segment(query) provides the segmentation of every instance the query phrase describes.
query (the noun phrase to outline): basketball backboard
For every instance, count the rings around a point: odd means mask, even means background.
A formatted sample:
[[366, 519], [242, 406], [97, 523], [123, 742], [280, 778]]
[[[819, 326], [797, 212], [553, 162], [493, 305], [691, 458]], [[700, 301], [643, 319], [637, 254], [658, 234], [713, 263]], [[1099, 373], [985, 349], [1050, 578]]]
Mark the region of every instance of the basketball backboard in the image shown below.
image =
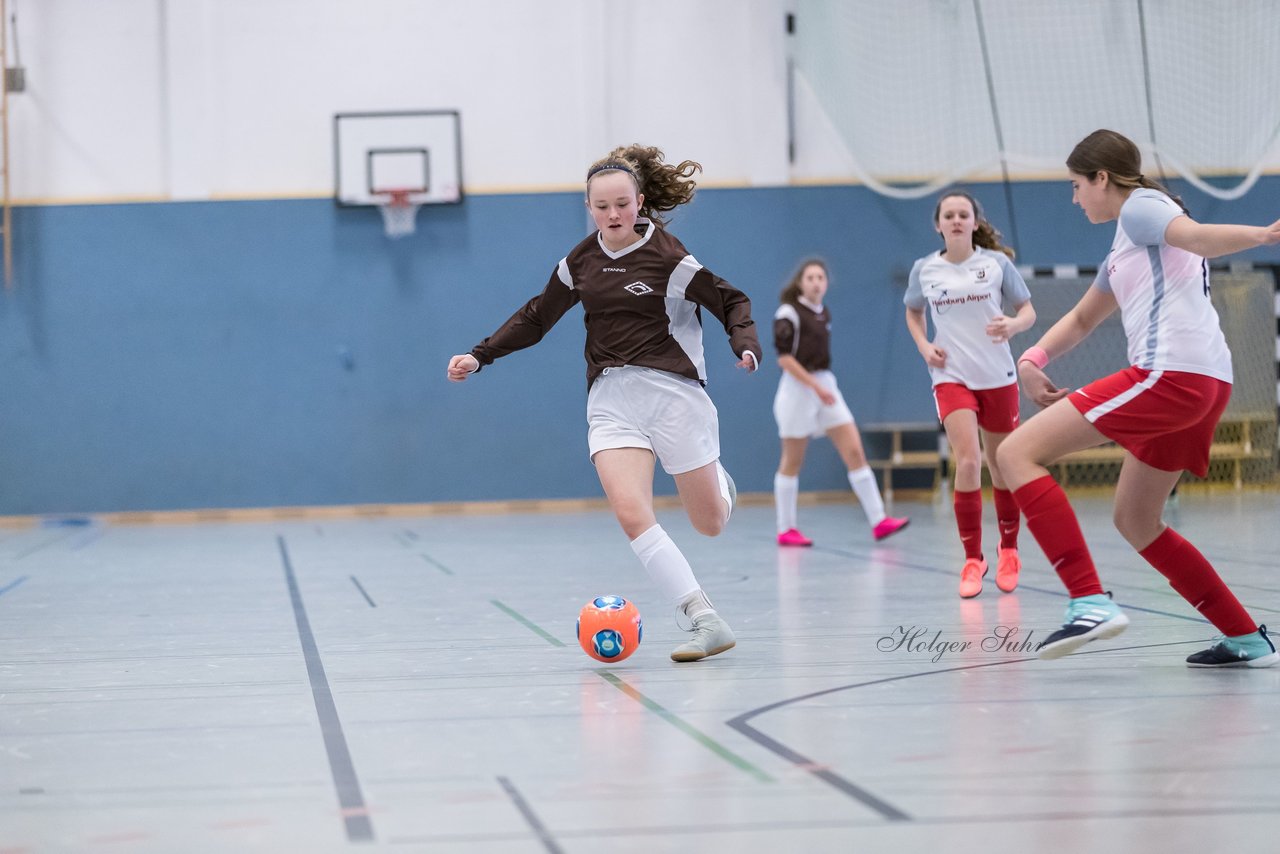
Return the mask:
[[405, 111], [340, 113], [334, 116], [335, 175], [335, 202], [341, 206], [372, 206], [385, 202], [390, 190], [407, 190], [411, 201], [417, 204], [447, 204], [461, 202], [463, 198], [459, 112], [455, 110]]

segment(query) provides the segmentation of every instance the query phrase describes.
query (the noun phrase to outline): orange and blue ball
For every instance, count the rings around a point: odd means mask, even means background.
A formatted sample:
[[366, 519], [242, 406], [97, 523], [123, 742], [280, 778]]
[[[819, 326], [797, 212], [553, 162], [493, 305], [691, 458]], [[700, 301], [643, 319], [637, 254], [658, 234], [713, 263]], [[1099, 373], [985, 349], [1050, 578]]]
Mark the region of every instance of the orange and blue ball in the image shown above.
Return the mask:
[[638, 610], [633, 602], [618, 596], [600, 596], [586, 603], [580, 611], [577, 626], [577, 636], [579, 644], [588, 655], [597, 660], [606, 663], [620, 662], [630, 656], [638, 646], [642, 637], [642, 621]]

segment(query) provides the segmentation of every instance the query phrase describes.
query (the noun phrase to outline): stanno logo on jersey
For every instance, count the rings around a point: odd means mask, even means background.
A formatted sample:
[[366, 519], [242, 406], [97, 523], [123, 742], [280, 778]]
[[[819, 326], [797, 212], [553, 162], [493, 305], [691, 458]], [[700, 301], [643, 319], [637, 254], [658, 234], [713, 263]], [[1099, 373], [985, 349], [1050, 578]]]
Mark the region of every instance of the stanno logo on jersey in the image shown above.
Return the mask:
[[627, 272], [626, 268], [610, 267], [604, 267], [601, 272], [616, 272], [623, 273]]
[[642, 282], [638, 281], [624, 287], [625, 289], [634, 295], [640, 296], [652, 293], [654, 289]]

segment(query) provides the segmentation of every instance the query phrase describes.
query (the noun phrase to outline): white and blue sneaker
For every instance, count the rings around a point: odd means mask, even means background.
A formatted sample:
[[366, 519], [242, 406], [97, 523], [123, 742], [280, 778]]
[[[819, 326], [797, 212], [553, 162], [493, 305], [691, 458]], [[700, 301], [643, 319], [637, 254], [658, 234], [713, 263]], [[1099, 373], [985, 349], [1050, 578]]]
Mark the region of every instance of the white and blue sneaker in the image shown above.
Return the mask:
[[1260, 625], [1256, 632], [1244, 636], [1224, 637], [1208, 649], [1192, 654], [1185, 660], [1189, 667], [1236, 667], [1259, 668], [1270, 667], [1280, 662], [1280, 655], [1269, 637], [1265, 625]]
[[1052, 634], [1037, 648], [1037, 656], [1042, 659], [1054, 659], [1070, 654], [1092, 640], [1112, 638], [1122, 633], [1129, 623], [1129, 619], [1111, 599], [1108, 593], [1074, 598], [1069, 601], [1063, 626]]

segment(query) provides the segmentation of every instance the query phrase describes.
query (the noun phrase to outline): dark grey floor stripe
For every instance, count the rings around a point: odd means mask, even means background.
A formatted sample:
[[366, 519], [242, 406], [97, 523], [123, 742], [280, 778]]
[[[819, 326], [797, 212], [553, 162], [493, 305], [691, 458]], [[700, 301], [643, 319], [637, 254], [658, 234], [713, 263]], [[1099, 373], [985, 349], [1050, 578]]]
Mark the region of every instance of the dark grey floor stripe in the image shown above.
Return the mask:
[[825, 766], [803, 755], [761, 732], [749, 723], [751, 719], [767, 712], [799, 702], [847, 690], [909, 679], [917, 676], [932, 675], [1014, 663], [1033, 659], [1018, 659], [1011, 661], [1004, 661], [950, 668], [922, 673], [908, 674], [830, 688], [779, 701], [744, 713], [728, 721], [728, 725], [751, 740], [818, 778], [834, 788], [878, 813], [886, 819], [901, 822], [914, 821], [910, 815], [837, 774]]
[[563, 850], [550, 834], [520, 793], [507, 777], [499, 776], [497, 780], [514, 804], [537, 835], [545, 848], [551, 854], [563, 854]]
[[332, 695], [309, 622], [283, 535], [277, 539], [312, 692], [335, 787], [343, 816], [347, 837], [351, 841], [374, 841], [373, 829]]
[[355, 576], [353, 574], [350, 578], [357, 589], [371, 607], [377, 607], [375, 602], [374, 602]]
[[[895, 676], [830, 688], [779, 701], [744, 713], [727, 721], [728, 725], [756, 743], [827, 783], [848, 796], [871, 808], [890, 821], [918, 821], [908, 814], [837, 774], [825, 766], [803, 755], [759, 731], [748, 722], [753, 718], [770, 711], [803, 701], [843, 691], [923, 677], [1035, 661], [1035, 658], [1019, 658]], [[1075, 653], [1075, 656], [1100, 654], [1110, 652], [1168, 646], [1163, 643], [1108, 648]]]

